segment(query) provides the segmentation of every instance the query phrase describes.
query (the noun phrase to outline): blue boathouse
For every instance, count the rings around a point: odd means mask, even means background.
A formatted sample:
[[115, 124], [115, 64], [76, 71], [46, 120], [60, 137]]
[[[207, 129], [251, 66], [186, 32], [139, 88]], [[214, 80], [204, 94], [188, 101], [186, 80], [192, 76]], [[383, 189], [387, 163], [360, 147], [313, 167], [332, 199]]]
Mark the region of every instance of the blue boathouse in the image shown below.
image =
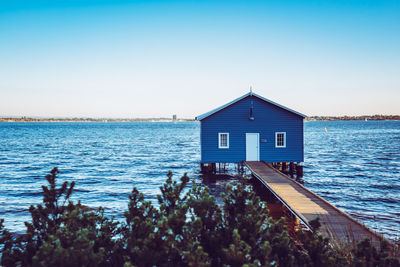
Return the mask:
[[303, 127], [303, 120], [306, 116], [274, 102], [252, 92], [250, 92], [226, 104], [195, 118], [201, 122], [201, 162], [202, 166], [216, 163], [240, 163], [246, 161], [264, 161], [268, 163], [276, 163], [281, 162], [294, 163], [304, 162]]

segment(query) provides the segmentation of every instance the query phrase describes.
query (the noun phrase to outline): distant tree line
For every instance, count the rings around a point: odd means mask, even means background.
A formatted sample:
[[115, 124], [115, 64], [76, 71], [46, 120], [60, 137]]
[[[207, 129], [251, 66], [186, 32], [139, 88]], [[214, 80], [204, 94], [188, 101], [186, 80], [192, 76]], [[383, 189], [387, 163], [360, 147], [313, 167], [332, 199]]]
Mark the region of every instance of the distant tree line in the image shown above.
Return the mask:
[[181, 118], [173, 120], [172, 118], [86, 118], [82, 117], [62, 118], [36, 118], [28, 117], [22, 116], [24, 117], [0, 117], [0, 122], [160, 122], [183, 121], [194, 121], [194, 119], [181, 119]]
[[70, 200], [75, 183], [64, 182], [58, 187], [56, 182], [58, 171], [56, 167], [46, 177], [48, 185], [43, 187], [43, 204], [30, 207], [31, 221], [25, 223], [26, 233], [15, 236], [4, 228], [2, 219], [0, 222], [0, 249], [2, 266], [168, 266], [337, 266], [400, 266], [399, 262], [385, 241], [378, 250], [368, 240], [364, 240], [353, 251], [345, 247], [332, 246], [327, 239], [318, 233], [319, 220], [311, 222], [313, 232], [298, 231], [296, 238], [291, 237], [286, 230], [283, 218], [277, 221], [269, 218], [266, 203], [256, 196], [251, 186], [240, 182], [236, 187], [228, 185], [222, 197], [224, 204], [218, 205], [208, 188], [194, 184], [189, 190], [185, 189], [189, 180], [185, 174], [179, 181], [174, 181], [170, 172], [158, 197], [159, 208], [154, 207], [135, 187], [131, 192], [124, 221], [120, 223], [104, 215], [104, 208], [92, 210], [79, 202], [75, 203]]
[[[185, 119], [181, 118], [177, 119], [167, 118], [86, 118], [82, 117], [62, 118], [36, 118], [28, 117], [22, 116], [24, 117], [0, 117], [0, 122], [160, 122], [183, 121], [196, 121], [193, 119]], [[361, 120], [400, 120], [400, 115], [364, 115], [360, 116], [311, 116], [304, 119], [307, 121], [338, 121]]]
[[400, 120], [400, 115], [363, 115], [361, 116], [311, 116], [306, 118], [305, 120], [308, 121], [341, 121], [360, 120], [364, 121], [367, 120]]

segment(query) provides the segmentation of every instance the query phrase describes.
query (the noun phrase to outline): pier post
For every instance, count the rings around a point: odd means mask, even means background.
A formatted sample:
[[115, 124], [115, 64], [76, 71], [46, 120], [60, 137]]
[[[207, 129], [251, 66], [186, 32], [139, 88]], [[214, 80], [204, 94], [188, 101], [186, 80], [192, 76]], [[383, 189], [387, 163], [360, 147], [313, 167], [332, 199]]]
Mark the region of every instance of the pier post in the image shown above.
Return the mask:
[[294, 177], [295, 168], [295, 164], [292, 162], [290, 162], [289, 167], [289, 173], [290, 177], [294, 178], [292, 177]]
[[286, 162], [282, 162], [282, 172], [286, 174], [287, 172], [287, 163]]
[[241, 175], [244, 173], [244, 168], [243, 164], [244, 166], [243, 162], [239, 162], [238, 164], [237, 162], [237, 166], [238, 174]]
[[201, 172], [207, 174], [212, 173], [216, 173], [216, 164], [214, 163], [200, 163]]
[[296, 177], [298, 178], [302, 178], [303, 176], [303, 166], [301, 165], [297, 165], [296, 170]]

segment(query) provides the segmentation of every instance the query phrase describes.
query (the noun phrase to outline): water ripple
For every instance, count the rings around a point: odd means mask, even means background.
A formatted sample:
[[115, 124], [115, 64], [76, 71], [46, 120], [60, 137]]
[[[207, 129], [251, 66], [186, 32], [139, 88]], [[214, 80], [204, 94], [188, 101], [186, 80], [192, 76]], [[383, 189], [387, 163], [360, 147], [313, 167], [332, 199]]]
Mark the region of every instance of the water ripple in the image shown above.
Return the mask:
[[[238, 181], [236, 177], [228, 176], [216, 178], [202, 176], [199, 172], [200, 151], [199, 122], [187, 123], [0, 123], [0, 217], [5, 219], [6, 227], [19, 232], [24, 230], [23, 222], [29, 219], [29, 205], [41, 203], [41, 185], [45, 184], [44, 176], [56, 165], [60, 170], [60, 183], [65, 180], [77, 182], [76, 189], [73, 199], [78, 200], [92, 208], [104, 206], [107, 214], [116, 216], [120, 221], [123, 217], [123, 213], [127, 208], [129, 194], [135, 186], [156, 205], [159, 188], [165, 180], [168, 171], [173, 171], [176, 180], [186, 172], [197, 183], [208, 185], [212, 193], [217, 196], [223, 191], [227, 183], [234, 183]], [[306, 122], [304, 127], [305, 145], [304, 182], [307, 187], [373, 229], [392, 239], [400, 237], [400, 122], [389, 121], [369, 122]]]

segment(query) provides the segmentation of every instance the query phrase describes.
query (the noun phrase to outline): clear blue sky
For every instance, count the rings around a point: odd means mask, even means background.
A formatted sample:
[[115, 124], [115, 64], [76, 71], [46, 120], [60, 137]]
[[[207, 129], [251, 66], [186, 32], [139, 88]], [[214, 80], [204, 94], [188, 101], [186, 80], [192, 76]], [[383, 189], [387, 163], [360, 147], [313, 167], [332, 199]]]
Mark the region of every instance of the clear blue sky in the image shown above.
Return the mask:
[[400, 1], [195, 1], [36, 1], [0, 0], [0, 116], [47, 116], [124, 117], [168, 117], [175, 113], [180, 117], [190, 118], [208, 111], [246, 93], [251, 84], [256, 93], [307, 115], [331, 115], [400, 114]]

